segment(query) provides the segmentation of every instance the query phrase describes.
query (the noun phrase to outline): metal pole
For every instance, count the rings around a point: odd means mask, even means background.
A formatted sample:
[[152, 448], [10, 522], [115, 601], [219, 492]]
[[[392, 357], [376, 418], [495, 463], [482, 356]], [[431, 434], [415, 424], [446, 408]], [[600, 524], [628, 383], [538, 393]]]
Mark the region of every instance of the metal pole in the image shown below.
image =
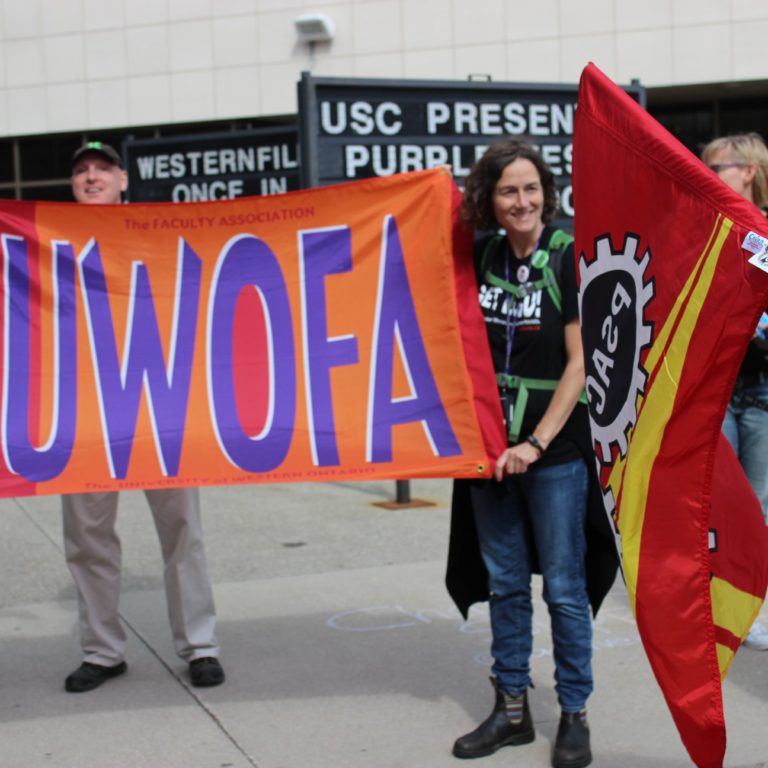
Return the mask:
[[396, 501], [399, 505], [411, 502], [410, 487], [410, 483], [406, 480], [396, 480]]

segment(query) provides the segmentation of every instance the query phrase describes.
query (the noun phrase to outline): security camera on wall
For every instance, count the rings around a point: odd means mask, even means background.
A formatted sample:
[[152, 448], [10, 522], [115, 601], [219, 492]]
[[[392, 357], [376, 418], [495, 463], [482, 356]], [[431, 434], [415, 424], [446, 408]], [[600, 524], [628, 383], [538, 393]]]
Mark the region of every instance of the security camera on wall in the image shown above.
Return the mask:
[[294, 22], [300, 41], [305, 43], [328, 42], [333, 39], [335, 31], [335, 26], [332, 20], [326, 15], [317, 13], [318, 14], [306, 14], [295, 18]]

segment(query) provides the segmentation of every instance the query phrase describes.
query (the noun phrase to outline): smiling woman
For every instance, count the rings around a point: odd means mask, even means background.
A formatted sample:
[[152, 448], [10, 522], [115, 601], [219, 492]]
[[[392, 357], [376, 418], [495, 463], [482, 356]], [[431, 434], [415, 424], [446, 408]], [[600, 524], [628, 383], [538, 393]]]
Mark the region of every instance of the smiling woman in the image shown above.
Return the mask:
[[505, 231], [515, 255], [519, 259], [525, 258], [539, 239], [543, 228], [542, 213], [544, 202], [544, 194], [538, 170], [532, 162], [524, 158], [518, 158], [505, 167], [496, 185], [493, 197], [494, 213], [497, 221]]
[[[585, 706], [593, 686], [591, 664], [592, 632], [585, 571], [585, 526], [589, 477], [581, 445], [587, 442], [588, 428], [581, 396], [584, 388], [584, 365], [579, 325], [572, 237], [550, 225], [559, 207], [554, 175], [539, 153], [527, 142], [511, 138], [491, 146], [467, 176], [462, 213], [466, 222], [478, 230], [501, 230], [501, 234], [479, 236], [475, 248], [475, 268], [509, 445], [496, 460], [495, 480], [455, 481], [451, 547], [451, 562], [463, 560], [453, 547], [459, 539], [479, 542], [490, 605], [495, 704], [490, 716], [473, 731], [455, 741], [453, 755], [468, 759], [492, 754], [503, 746], [533, 742], [535, 733], [527, 696], [531, 681], [532, 624], [531, 575], [537, 561], [544, 579], [544, 595], [551, 616], [557, 691], [562, 713], [552, 757], [553, 768], [582, 768], [592, 762]], [[477, 574], [449, 572], [449, 584], [472, 582]], [[456, 535], [468, 519], [478, 535]], [[451, 590], [453, 595], [466, 590], [463, 586]]]

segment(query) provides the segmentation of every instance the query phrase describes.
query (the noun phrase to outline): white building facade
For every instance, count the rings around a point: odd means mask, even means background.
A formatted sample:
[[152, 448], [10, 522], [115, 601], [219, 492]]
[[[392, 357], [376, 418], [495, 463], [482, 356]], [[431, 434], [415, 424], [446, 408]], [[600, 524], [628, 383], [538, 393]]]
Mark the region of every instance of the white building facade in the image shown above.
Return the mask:
[[[70, 152], [86, 138], [100, 138], [118, 145], [124, 136], [148, 137], [296, 123], [298, 80], [305, 69], [320, 77], [460, 80], [485, 77], [498, 82], [576, 83], [585, 64], [592, 61], [619, 84], [636, 79], [647, 89], [649, 110], [689, 146], [723, 132], [749, 129], [768, 133], [768, 61], [762, 43], [768, 35], [768, 2], [761, 0], [542, 0], [534, 4], [515, 0], [328, 0], [316, 4], [302, 0], [2, 0], [0, 7], [0, 197], [64, 199]], [[333, 39], [315, 43], [301, 41], [295, 19], [308, 15], [327, 19]]]

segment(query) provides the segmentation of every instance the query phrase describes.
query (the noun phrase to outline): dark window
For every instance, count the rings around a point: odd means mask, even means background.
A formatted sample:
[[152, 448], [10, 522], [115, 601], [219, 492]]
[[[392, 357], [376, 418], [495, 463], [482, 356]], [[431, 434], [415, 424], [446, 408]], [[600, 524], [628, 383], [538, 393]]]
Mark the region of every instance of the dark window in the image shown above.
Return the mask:
[[654, 108], [649, 110], [653, 117], [690, 150], [698, 156], [704, 144], [711, 140], [714, 134], [714, 117], [711, 105], [679, 105], [681, 106]]
[[720, 125], [722, 134], [743, 133], [755, 131], [761, 134], [768, 141], [768, 99], [754, 99], [749, 101], [727, 102], [720, 102]]
[[71, 135], [63, 137], [36, 137], [19, 139], [18, 143], [20, 155], [20, 169], [22, 181], [35, 181], [56, 178], [64, 179], [70, 177], [70, 164], [72, 155], [82, 142], [80, 135]]
[[735, 82], [654, 88], [648, 90], [648, 111], [665, 127], [693, 152], [698, 155], [706, 144], [716, 137], [737, 133], [758, 132], [768, 141], [768, 81]]
[[56, 201], [73, 202], [73, 198], [70, 184], [65, 185], [43, 186], [22, 187], [21, 195], [21, 199], [25, 200], [46, 201]]
[[13, 144], [14, 143], [10, 140], [0, 142], [0, 182], [12, 182], [14, 179]]

